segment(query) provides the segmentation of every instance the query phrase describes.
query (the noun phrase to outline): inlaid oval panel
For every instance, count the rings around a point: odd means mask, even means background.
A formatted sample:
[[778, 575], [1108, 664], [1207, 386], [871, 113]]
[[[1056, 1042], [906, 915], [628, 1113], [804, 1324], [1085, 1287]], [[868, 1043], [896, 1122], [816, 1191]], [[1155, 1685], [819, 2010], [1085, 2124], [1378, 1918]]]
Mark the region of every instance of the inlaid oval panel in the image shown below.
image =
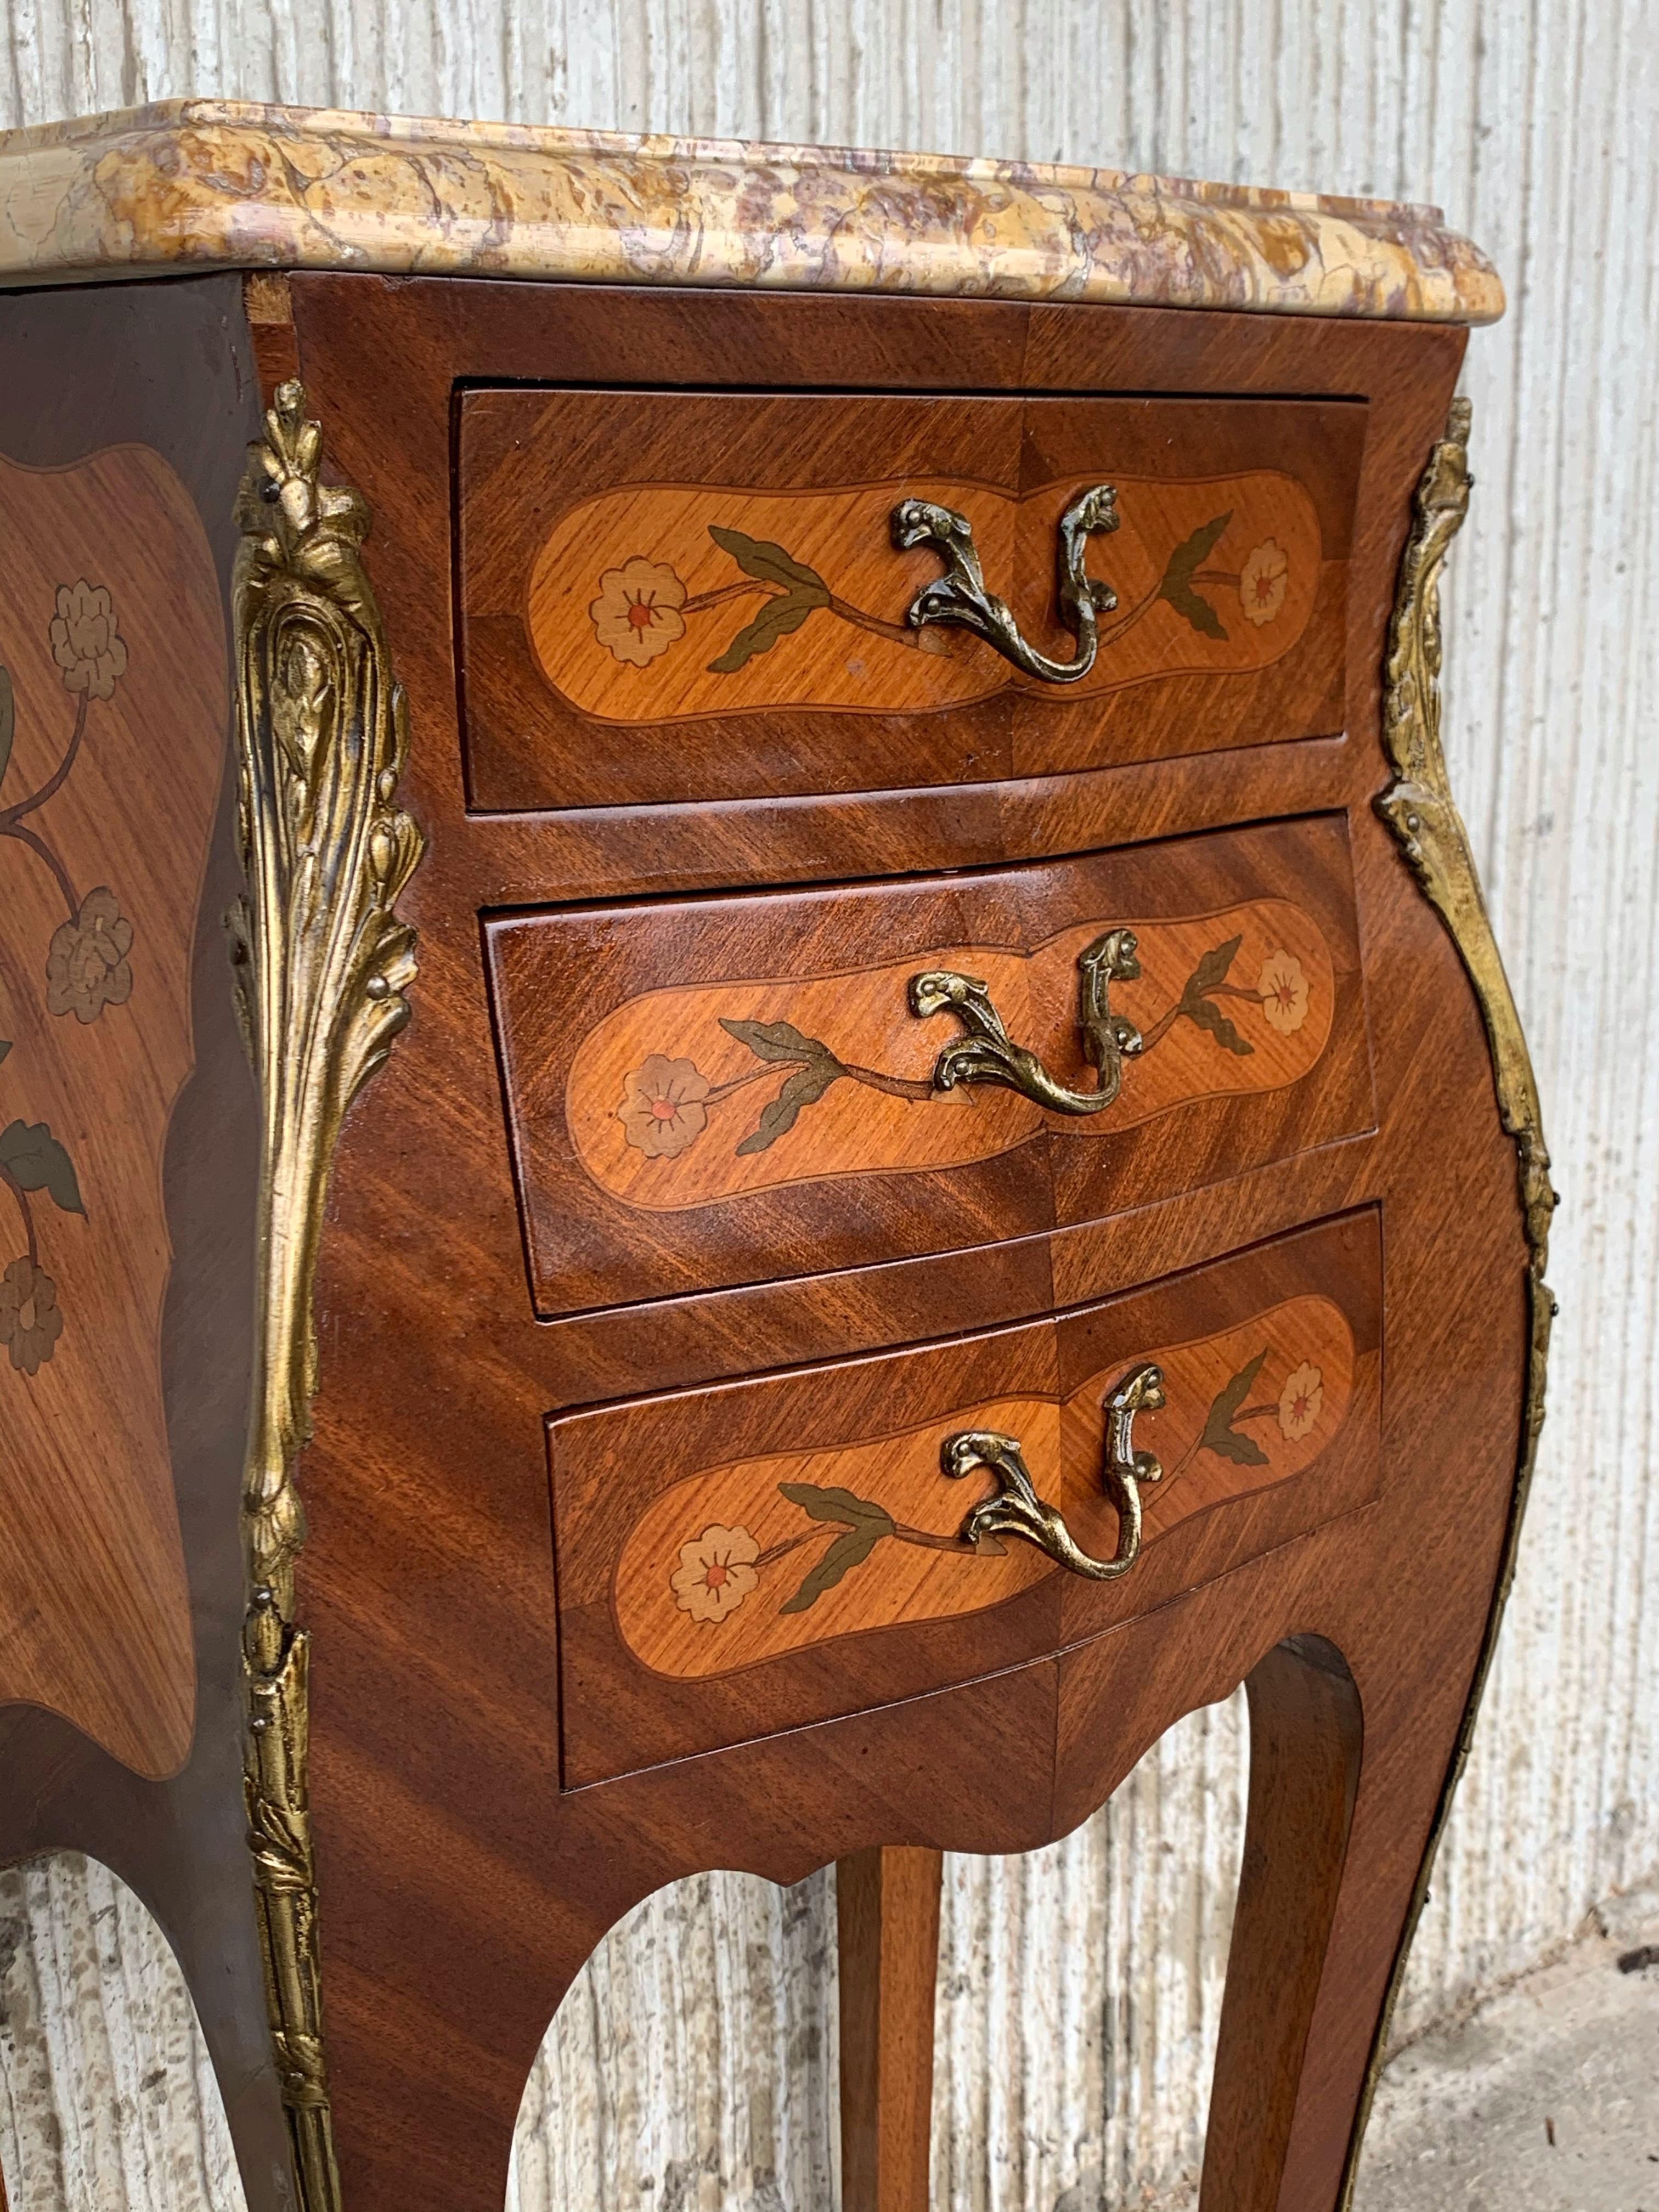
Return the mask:
[[[567, 1785], [936, 1688], [1065, 1648], [1366, 1501], [1377, 1484], [1381, 1243], [1378, 1216], [1366, 1210], [1073, 1312], [957, 1340], [558, 1417], [549, 1421]], [[1166, 1404], [1135, 1418], [1134, 1446], [1159, 1458], [1162, 1479], [1146, 1486], [1141, 1556], [1118, 1582], [1089, 1583], [1014, 1536], [975, 1549], [962, 1541], [964, 1516], [995, 1485], [983, 1468], [958, 1481], [943, 1474], [940, 1446], [951, 1433], [985, 1427], [1018, 1438], [1038, 1495], [1060, 1507], [1077, 1542], [1098, 1557], [1114, 1554], [1119, 1520], [1103, 1485], [1103, 1401], [1127, 1371], [1150, 1359], [1164, 1370]]]
[[[755, 708], [833, 708], [888, 714], [936, 709], [1035, 684], [972, 632], [908, 627], [904, 613], [919, 586], [940, 568], [937, 556], [894, 551], [889, 526], [895, 494], [890, 483], [811, 494], [764, 495], [734, 488], [670, 484], [631, 487], [580, 503], [561, 520], [539, 552], [531, 579], [526, 617], [533, 650], [548, 682], [580, 712], [620, 722], [693, 719]], [[1084, 697], [1164, 674], [1261, 669], [1298, 643], [1313, 611], [1322, 559], [1318, 515], [1304, 487], [1287, 475], [1259, 473], [1174, 484], [1119, 476], [1119, 530], [1091, 545], [1091, 570], [1109, 580], [1119, 603], [1101, 622], [1097, 660], [1073, 695]], [[910, 481], [906, 493], [963, 513], [989, 573], [1042, 577], [1054, 565], [1057, 511], [1079, 486], [1046, 487], [1021, 502], [973, 480]], [[1043, 595], [1033, 592], [1035, 620], [1047, 617]]]
[[573, 1146], [593, 1180], [635, 1206], [677, 1211], [787, 1182], [959, 1165], [1016, 1147], [1045, 1125], [1044, 1108], [1002, 1087], [936, 1089], [930, 1077], [951, 1024], [909, 1017], [906, 983], [916, 970], [967, 970], [983, 981], [1015, 1036], [1030, 1041], [1050, 1065], [1074, 1055], [1079, 955], [1105, 929], [1127, 923], [1135, 930], [1139, 974], [1113, 991], [1113, 1006], [1135, 1024], [1142, 1041], [1113, 1109], [1074, 1124], [1079, 1138], [1099, 1139], [1199, 1097], [1272, 1091], [1296, 1082], [1318, 1062], [1331, 1033], [1334, 972], [1331, 953], [1313, 917], [1287, 900], [1267, 900], [1173, 922], [1102, 914], [1061, 933], [1027, 955], [985, 943], [929, 947], [901, 961], [837, 976], [767, 979], [647, 994], [629, 1001], [580, 1042], [567, 1085], [567, 1114]]
[[[842, 1447], [718, 1465], [687, 1476], [663, 1495], [629, 1534], [617, 1567], [613, 1595], [619, 1629], [631, 1652], [659, 1673], [687, 1679], [719, 1674], [867, 1628], [971, 1613], [996, 1604], [1060, 1569], [1039, 1550], [1017, 1540], [971, 1547], [958, 1534], [973, 1498], [940, 1470], [941, 1425], [935, 1422]], [[1304, 1296], [1227, 1330], [1176, 1346], [1123, 1344], [1063, 1400], [1039, 1395], [967, 1401], [951, 1412], [950, 1430], [986, 1430], [1017, 1437], [1039, 1493], [1059, 1505], [1081, 1545], [1113, 1555], [1116, 1516], [1103, 1493], [1103, 1399], [1127, 1370], [1148, 1360], [1165, 1374], [1166, 1407], [1138, 1418], [1137, 1443], [1160, 1456], [1164, 1476], [1145, 1492], [1145, 1543], [1204, 1507], [1290, 1479], [1319, 1455], [1340, 1429], [1351, 1401], [1352, 1335], [1341, 1308], [1325, 1298]]]
[[[951, 1250], [1091, 1218], [1370, 1127], [1371, 1101], [1346, 822], [1321, 817], [971, 876], [494, 917], [485, 940], [536, 1304], [553, 1315]], [[1080, 956], [1104, 933], [1127, 930], [1136, 940], [1130, 971], [1109, 984], [1110, 1013], [1135, 1032], [1115, 1096], [1097, 1111], [1067, 1113], [1005, 1083], [940, 1080], [941, 1056], [967, 1030], [954, 1012], [913, 1011], [910, 979], [936, 970], [969, 977], [1010, 1041], [1086, 1106], [1100, 1091], [1082, 1023]]]
[[[902, 787], [1017, 775], [1339, 732], [1344, 725], [1346, 576], [1366, 409], [1351, 402], [514, 391], [465, 392], [460, 398], [456, 501], [464, 738], [471, 801], [481, 808], [550, 808]], [[911, 600], [943, 571], [938, 550], [895, 546], [890, 517], [901, 499], [927, 499], [966, 518], [990, 592], [1005, 599], [1030, 641], [1060, 660], [1075, 647], [1055, 608], [1059, 520], [1080, 491], [1113, 484], [1118, 526], [1087, 539], [1088, 573], [1111, 587], [1094, 666], [1074, 685], [1027, 676], [967, 629], [910, 626]]]
[[162, 1775], [183, 1764], [193, 1727], [196, 1662], [162, 1390], [159, 1337], [172, 1257], [162, 1190], [163, 1155], [174, 1103], [192, 1066], [190, 983], [198, 900], [227, 753], [225, 626], [216, 568], [191, 495], [157, 453], [130, 445], [64, 468], [34, 470], [0, 460], [0, 1701], [22, 1700], [55, 1711], [138, 1772]]

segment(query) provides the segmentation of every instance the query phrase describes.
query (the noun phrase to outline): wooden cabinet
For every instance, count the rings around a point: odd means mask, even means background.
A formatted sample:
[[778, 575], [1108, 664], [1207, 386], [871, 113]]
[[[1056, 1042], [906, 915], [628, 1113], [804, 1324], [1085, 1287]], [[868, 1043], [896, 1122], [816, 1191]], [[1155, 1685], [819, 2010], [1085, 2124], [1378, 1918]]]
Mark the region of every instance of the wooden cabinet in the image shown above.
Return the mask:
[[1, 297], [0, 632], [0, 1855], [72, 1844], [109, 1860], [173, 1936], [224, 2088], [252, 2212], [499, 2212], [522, 2082], [551, 2014], [605, 1929], [665, 1881], [733, 1864], [786, 1881], [841, 1863], [845, 2212], [923, 2212], [939, 1854], [1033, 1849], [1086, 1819], [1172, 1721], [1246, 1682], [1252, 1705], [1251, 1817], [1214, 2094], [1203, 2212], [1334, 2212], [1497, 1625], [1541, 1404], [1548, 1181], [1531, 1078], [1438, 750], [1437, 577], [1468, 498], [1460, 326], [1501, 304], [1487, 265], [1426, 212], [975, 164], [613, 143], [532, 131], [190, 108], [0, 140]]

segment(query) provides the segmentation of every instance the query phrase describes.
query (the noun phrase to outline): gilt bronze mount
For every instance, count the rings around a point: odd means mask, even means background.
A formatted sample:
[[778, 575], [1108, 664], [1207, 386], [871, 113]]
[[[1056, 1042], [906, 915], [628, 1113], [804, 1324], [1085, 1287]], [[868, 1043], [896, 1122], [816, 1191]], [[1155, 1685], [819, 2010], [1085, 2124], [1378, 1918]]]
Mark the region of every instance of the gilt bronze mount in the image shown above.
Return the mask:
[[984, 1540], [1013, 1535], [1034, 1545], [1073, 1572], [1091, 1581], [1114, 1581], [1130, 1571], [1140, 1553], [1143, 1522], [1142, 1486], [1160, 1481], [1164, 1469], [1156, 1457], [1133, 1447], [1133, 1425], [1136, 1413], [1159, 1411], [1164, 1404], [1164, 1374], [1157, 1365], [1147, 1362], [1126, 1373], [1103, 1401], [1106, 1423], [1103, 1485], [1119, 1515], [1117, 1548], [1110, 1559], [1096, 1559], [1076, 1542], [1060, 1510], [1038, 1496], [1018, 1439], [992, 1431], [962, 1431], [947, 1437], [941, 1449], [942, 1472], [955, 1480], [982, 1468], [997, 1478], [998, 1490], [970, 1510], [962, 1527], [963, 1540], [975, 1545]]

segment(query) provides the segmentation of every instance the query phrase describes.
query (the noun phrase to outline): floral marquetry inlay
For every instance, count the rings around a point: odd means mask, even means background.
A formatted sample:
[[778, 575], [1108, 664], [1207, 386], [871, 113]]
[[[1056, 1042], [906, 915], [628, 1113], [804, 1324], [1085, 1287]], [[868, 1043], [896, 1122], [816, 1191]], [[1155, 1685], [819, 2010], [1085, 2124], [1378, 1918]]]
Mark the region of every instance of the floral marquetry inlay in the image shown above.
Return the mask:
[[[110, 592], [83, 580], [57, 587], [46, 638], [64, 687], [77, 702], [70, 728], [62, 736], [58, 757], [32, 789], [17, 790], [17, 691], [10, 670], [0, 665], [0, 836], [48, 872], [65, 912], [50, 938], [45, 969], [45, 998], [49, 1012], [89, 1024], [109, 1006], [124, 1006], [131, 994], [133, 931], [114, 893], [104, 884], [78, 894], [52, 827], [51, 803], [72, 775], [88, 730], [89, 702], [111, 701], [128, 662]], [[0, 1338], [13, 1368], [32, 1377], [52, 1357], [65, 1323], [57, 1282], [43, 1261], [40, 1200], [74, 1215], [86, 1212], [72, 1158], [48, 1124], [16, 1119], [0, 1126], [0, 1186], [14, 1200], [27, 1249], [7, 1265], [0, 1279]], [[11, 1051], [11, 1039], [0, 1036], [0, 1060]]]
[[32, 470], [0, 461], [0, 1615], [13, 1625], [0, 1650], [0, 1702], [20, 1697], [63, 1714], [131, 1767], [158, 1774], [179, 1764], [191, 1737], [194, 1665], [160, 1362], [171, 1253], [161, 1173], [174, 1103], [193, 1066], [190, 984], [195, 906], [224, 769], [226, 709], [223, 621], [217, 576], [192, 501], [160, 456], [137, 445], [108, 450], [63, 470]]
[[[936, 556], [893, 549], [890, 518], [900, 486], [878, 484], [808, 494], [663, 483], [629, 486], [578, 502], [557, 520], [534, 561], [526, 615], [532, 646], [547, 681], [581, 712], [618, 721], [678, 720], [760, 708], [910, 712], [957, 707], [1026, 680], [971, 634], [911, 627], [904, 617], [915, 590], [937, 570]], [[1116, 529], [1097, 558], [1118, 603], [1101, 624], [1097, 666], [1076, 689], [1090, 695], [1178, 672], [1248, 673], [1281, 658], [1302, 638], [1314, 609], [1324, 553], [1319, 515], [1307, 489], [1289, 475], [1267, 471], [1189, 483], [1119, 478]], [[1018, 500], [978, 483], [915, 479], [901, 487], [908, 495], [963, 508], [988, 566], [1042, 620], [1052, 588], [1055, 513], [1074, 485], [1055, 486]]]
[[941, 1474], [940, 1443], [950, 1430], [991, 1430], [1018, 1437], [1039, 1490], [1060, 1501], [1078, 1538], [1109, 1554], [1115, 1516], [1102, 1490], [1103, 1398], [1124, 1370], [1152, 1359], [1165, 1372], [1165, 1407], [1141, 1416], [1135, 1440], [1159, 1455], [1164, 1475], [1143, 1494], [1147, 1546], [1198, 1512], [1285, 1481], [1310, 1467], [1341, 1430], [1353, 1395], [1356, 1351], [1349, 1320], [1332, 1299], [1311, 1294], [1287, 1300], [1240, 1326], [1170, 1347], [1129, 1342], [1062, 1400], [1037, 1395], [966, 1401], [945, 1421], [829, 1448], [700, 1469], [669, 1484], [643, 1515], [622, 1548], [613, 1585], [617, 1617], [625, 1643], [655, 1671], [684, 1679], [717, 1674], [861, 1629], [969, 1614], [1002, 1602], [1058, 1570], [1042, 1553], [1024, 1544], [965, 1544], [959, 1531], [975, 1498]]
[[[932, 1074], [945, 1031], [909, 1014], [906, 981], [921, 969], [963, 969], [985, 980], [1016, 1034], [1030, 1036], [1051, 1066], [1078, 1060], [1075, 1009], [1077, 956], [1111, 917], [1067, 931], [1028, 956], [983, 945], [939, 948], [863, 974], [701, 986], [651, 993], [622, 1006], [578, 1047], [568, 1088], [568, 1123], [576, 1152], [593, 1180], [634, 1206], [676, 1209], [808, 1176], [933, 1169], [992, 1158], [1024, 1141], [1053, 1118], [1030, 1099], [1006, 1090], [936, 1089]], [[1270, 1091], [1297, 1080], [1318, 1061], [1332, 1028], [1335, 979], [1330, 951], [1312, 918], [1288, 901], [1262, 901], [1194, 920], [1135, 923], [1139, 974], [1114, 988], [1113, 1007], [1135, 1024], [1142, 1042], [1109, 1111], [1067, 1126], [1100, 1140], [1193, 1098]]]

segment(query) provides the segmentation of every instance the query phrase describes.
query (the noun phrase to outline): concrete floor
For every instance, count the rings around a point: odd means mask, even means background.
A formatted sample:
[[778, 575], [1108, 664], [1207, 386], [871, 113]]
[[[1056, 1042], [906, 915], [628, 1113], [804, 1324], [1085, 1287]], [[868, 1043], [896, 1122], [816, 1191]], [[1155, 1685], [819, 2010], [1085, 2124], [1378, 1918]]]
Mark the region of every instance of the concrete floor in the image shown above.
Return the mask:
[[1650, 1893], [1609, 1911], [1565, 1956], [1490, 2001], [1466, 2022], [1410, 2045], [1384, 2071], [1355, 2197], [1354, 2212], [1659, 2212], [1659, 1896]]

